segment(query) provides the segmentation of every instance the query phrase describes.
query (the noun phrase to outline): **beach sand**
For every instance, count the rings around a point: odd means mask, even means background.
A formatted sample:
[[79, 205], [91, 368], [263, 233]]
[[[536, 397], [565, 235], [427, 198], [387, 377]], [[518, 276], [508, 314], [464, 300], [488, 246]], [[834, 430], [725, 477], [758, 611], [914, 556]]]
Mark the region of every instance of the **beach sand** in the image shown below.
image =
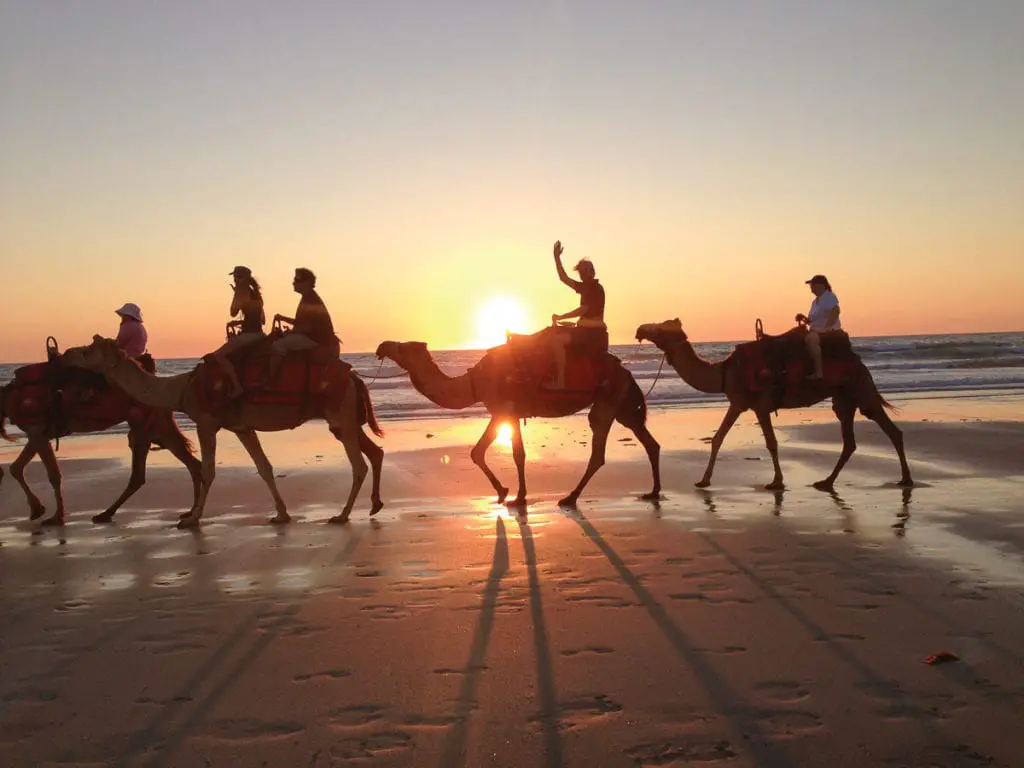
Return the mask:
[[[650, 427], [663, 446], [664, 501], [651, 505], [635, 498], [651, 488], [644, 453], [621, 427], [613, 429], [606, 464], [572, 512], [558, 509], [555, 501], [576, 483], [588, 457], [586, 418], [529, 422], [525, 429], [531, 506], [518, 518], [497, 505], [468, 452], [483, 426], [479, 419], [387, 423], [383, 511], [371, 523], [365, 489], [347, 527], [322, 525], [346, 496], [350, 474], [340, 445], [317, 423], [263, 440], [296, 523], [284, 529], [263, 524], [273, 511], [269, 495], [232, 435], [222, 434], [217, 477], [201, 532], [175, 531], [172, 524], [192, 498], [186, 472], [164, 452], [152, 453], [148, 483], [106, 527], [88, 521], [118, 495], [127, 479], [127, 442], [122, 434], [66, 440], [60, 450], [70, 522], [63, 530], [34, 530], [19, 488], [7, 477], [0, 488], [0, 665], [0, 766], [685, 766], [1024, 766], [1024, 429], [1021, 397], [905, 400], [899, 417], [918, 487], [901, 490], [895, 457], [877, 426], [858, 420], [859, 449], [830, 495], [808, 486], [828, 473], [838, 453], [839, 430], [826, 407], [779, 415], [786, 492], [764, 492], [772, 468], [753, 417], [744, 417], [725, 443], [712, 490], [695, 490], [722, 407], [651, 411]], [[507, 444], [492, 448], [491, 465], [508, 485], [516, 477]], [[36, 462], [28, 477], [51, 509], [44, 473]], [[959, 660], [928, 666], [926, 656], [950, 650]], [[0, 463], [9, 464], [17, 448], [4, 447]]]

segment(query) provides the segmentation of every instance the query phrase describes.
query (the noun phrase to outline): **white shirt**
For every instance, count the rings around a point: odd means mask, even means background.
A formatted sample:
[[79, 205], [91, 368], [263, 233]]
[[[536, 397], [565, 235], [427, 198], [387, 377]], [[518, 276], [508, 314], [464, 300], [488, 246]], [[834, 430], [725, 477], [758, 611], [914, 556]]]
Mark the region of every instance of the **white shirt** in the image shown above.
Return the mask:
[[809, 322], [811, 330], [819, 332], [830, 330], [840, 330], [842, 326], [839, 319], [829, 328], [828, 323], [829, 316], [833, 310], [839, 307], [839, 302], [833, 291], [827, 290], [813, 300], [808, 315]]

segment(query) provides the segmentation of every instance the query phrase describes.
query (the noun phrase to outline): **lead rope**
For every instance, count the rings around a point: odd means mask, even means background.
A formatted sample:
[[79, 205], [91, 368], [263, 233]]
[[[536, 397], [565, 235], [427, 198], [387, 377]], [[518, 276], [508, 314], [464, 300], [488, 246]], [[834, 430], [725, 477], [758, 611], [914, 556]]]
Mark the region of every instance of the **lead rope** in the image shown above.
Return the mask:
[[660, 377], [667, 356], [664, 352], [659, 368], [653, 381], [644, 398], [649, 397]]

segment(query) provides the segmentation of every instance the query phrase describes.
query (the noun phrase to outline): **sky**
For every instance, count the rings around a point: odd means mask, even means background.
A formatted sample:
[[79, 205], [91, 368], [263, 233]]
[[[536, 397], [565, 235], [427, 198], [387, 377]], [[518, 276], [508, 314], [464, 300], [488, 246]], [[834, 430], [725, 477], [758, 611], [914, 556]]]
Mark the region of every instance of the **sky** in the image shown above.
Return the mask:
[[587, 256], [607, 292], [606, 318], [613, 343], [630, 341], [637, 325], [678, 316], [694, 341], [750, 338], [756, 317], [780, 333], [812, 299], [804, 280], [819, 272], [830, 277], [853, 335], [1024, 330], [1020, 291], [1024, 284], [1024, 4], [1015, 0], [862, 0], [858, 2], [653, 0], [267, 1], [0, 0], [0, 252], [3, 290], [0, 361], [41, 360], [47, 334], [66, 346], [117, 333], [113, 310], [127, 300], [141, 304], [156, 357], [203, 355], [221, 343], [231, 297], [228, 274], [235, 264], [249, 265], [264, 286], [268, 314], [294, 314], [293, 268], [312, 268], [347, 352], [371, 351], [383, 339], [427, 341], [434, 348], [470, 347], [480, 340], [481, 306], [518, 307], [527, 331], [577, 306], [577, 296], [557, 281], [551, 254], [553, 240], [562, 240], [567, 268]]

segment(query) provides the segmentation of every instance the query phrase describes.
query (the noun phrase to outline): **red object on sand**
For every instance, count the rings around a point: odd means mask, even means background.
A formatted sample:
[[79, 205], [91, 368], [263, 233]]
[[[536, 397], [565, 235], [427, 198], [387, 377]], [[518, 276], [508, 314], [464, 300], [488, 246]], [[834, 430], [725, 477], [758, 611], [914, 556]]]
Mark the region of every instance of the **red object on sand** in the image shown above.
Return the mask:
[[939, 652], [932, 654], [925, 658], [924, 663], [931, 665], [935, 665], [948, 662], [959, 661], [959, 657], [950, 651], [939, 651]]

